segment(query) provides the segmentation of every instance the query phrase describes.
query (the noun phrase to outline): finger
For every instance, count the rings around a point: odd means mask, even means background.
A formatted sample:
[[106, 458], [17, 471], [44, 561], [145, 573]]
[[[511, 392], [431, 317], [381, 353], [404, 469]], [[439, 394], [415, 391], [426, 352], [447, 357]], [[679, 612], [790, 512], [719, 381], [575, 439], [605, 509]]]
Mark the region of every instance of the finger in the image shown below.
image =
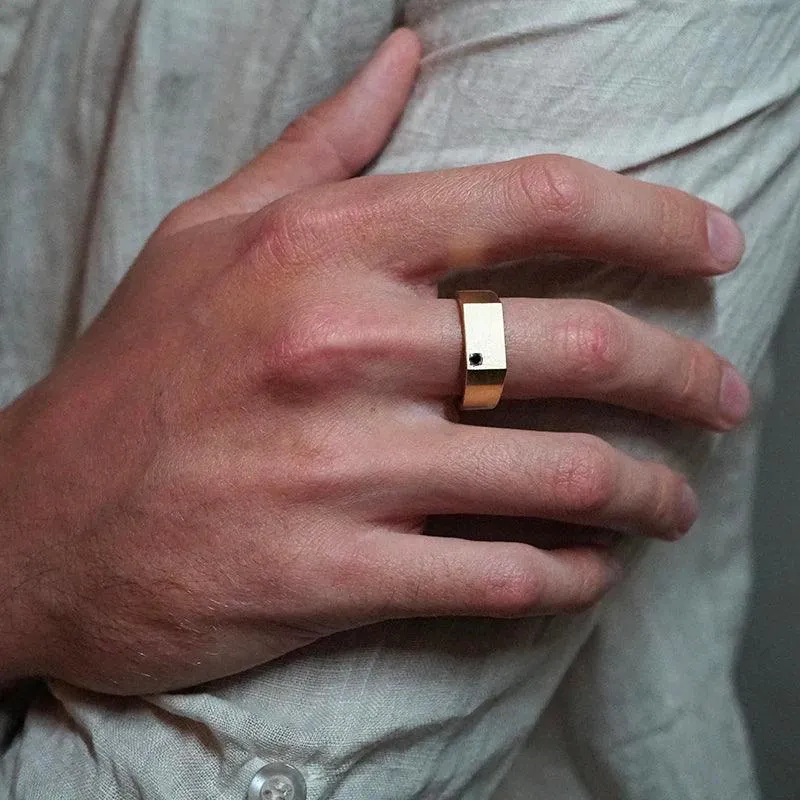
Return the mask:
[[[586, 300], [541, 300], [509, 298], [503, 300], [508, 370], [503, 397], [508, 398], [577, 397], [605, 402], [664, 417], [692, 422], [718, 430], [728, 430], [745, 420], [750, 404], [748, 387], [732, 366], [705, 345], [644, 322], [604, 304]], [[417, 299], [404, 306], [391, 326], [383, 316], [383, 330], [391, 332], [397, 340], [393, 388], [419, 395], [443, 397], [459, 395], [463, 389], [464, 371], [463, 337], [457, 307], [454, 300]]]
[[496, 164], [409, 175], [370, 176], [287, 198], [287, 204], [276, 203], [251, 222], [254, 230], [268, 236], [272, 228], [295, 228], [293, 217], [318, 228], [299, 238], [326, 243], [325, 256], [334, 263], [360, 263], [368, 268], [382, 267], [413, 281], [435, 281], [454, 268], [477, 268], [549, 251], [678, 275], [712, 275], [731, 270], [741, 257], [745, 240], [735, 223], [714, 206], [681, 191], [636, 180], [566, 156], [542, 155]]
[[411, 515], [448, 514], [481, 514], [543, 518], [672, 540], [686, 533], [697, 517], [697, 499], [683, 477], [661, 464], [636, 460], [598, 438], [587, 434], [537, 432], [476, 427], [443, 422], [438, 433], [428, 425], [418, 442], [409, 441], [409, 457], [396, 459], [401, 466], [394, 490], [398, 508]]
[[542, 551], [525, 544], [510, 542], [479, 542], [414, 534], [388, 533], [359, 543], [358, 568], [351, 561], [347, 566], [350, 590], [347, 600], [348, 606], [339, 611], [347, 617], [357, 617], [360, 623], [395, 618], [452, 615], [496, 617], [521, 617], [582, 610], [595, 603], [620, 579], [621, 567], [607, 548], [587, 546], [561, 550]]
[[384, 147], [407, 101], [417, 73], [420, 56], [420, 42], [410, 29], [402, 28], [392, 33], [382, 44], [370, 60], [340, 92], [304, 113], [285, 130], [278, 140], [232, 176], [200, 197], [181, 207], [180, 219], [172, 224], [170, 232], [221, 217], [247, 213], [257, 210], [281, 196], [301, 188], [351, 177], [361, 171]]

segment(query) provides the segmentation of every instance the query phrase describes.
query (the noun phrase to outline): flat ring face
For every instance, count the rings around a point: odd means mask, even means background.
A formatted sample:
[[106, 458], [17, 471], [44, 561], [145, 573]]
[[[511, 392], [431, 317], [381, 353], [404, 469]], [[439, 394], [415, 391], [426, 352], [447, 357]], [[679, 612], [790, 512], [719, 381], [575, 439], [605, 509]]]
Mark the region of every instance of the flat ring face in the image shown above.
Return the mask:
[[490, 290], [464, 290], [456, 293], [462, 326], [464, 345], [465, 385], [461, 406], [462, 410], [489, 410], [495, 408], [500, 401], [507, 369], [503, 309], [498, 296]]

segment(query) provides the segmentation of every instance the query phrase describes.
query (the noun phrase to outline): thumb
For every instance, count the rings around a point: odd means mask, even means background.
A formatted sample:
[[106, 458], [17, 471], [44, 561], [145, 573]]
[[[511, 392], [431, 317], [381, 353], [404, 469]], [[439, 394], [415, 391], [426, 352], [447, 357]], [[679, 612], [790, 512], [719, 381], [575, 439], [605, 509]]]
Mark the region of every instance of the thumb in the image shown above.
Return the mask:
[[393, 32], [347, 85], [336, 94], [306, 112], [287, 127], [278, 140], [229, 178], [204, 194], [186, 203], [169, 217], [169, 233], [222, 217], [254, 212], [285, 194], [310, 186], [347, 179], [357, 174], [383, 149], [406, 103], [417, 74], [421, 52], [420, 41], [410, 29], [402, 28]]

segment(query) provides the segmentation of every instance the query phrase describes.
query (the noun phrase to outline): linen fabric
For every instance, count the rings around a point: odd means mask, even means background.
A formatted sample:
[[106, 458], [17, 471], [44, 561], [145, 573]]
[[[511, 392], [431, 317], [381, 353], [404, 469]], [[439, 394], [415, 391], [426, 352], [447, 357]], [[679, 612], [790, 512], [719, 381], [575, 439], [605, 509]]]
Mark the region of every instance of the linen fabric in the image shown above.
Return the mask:
[[[160, 219], [174, 206], [219, 181], [275, 138], [293, 117], [338, 88], [394, 26], [406, 23], [418, 31], [426, 48], [420, 80], [401, 123], [373, 171], [405, 172], [501, 160], [542, 152], [567, 153], [643, 179], [678, 186], [730, 210], [748, 235], [748, 251], [739, 270], [718, 280], [664, 278], [618, 267], [532, 254], [524, 263], [448, 280], [441, 292], [484, 287], [508, 295], [595, 298], [710, 344], [767, 392], [766, 354], [800, 260], [800, 6], [793, 0], [328, 0], [85, 0], [5, 0], [0, 15], [0, 396], [6, 404], [42, 375], [98, 312]], [[335, 636], [242, 675], [181, 692], [137, 698], [109, 698], [53, 681], [32, 687], [30, 700], [5, 707], [7, 743], [0, 757], [0, 795], [16, 800], [245, 799], [252, 776], [266, 761], [289, 761], [305, 775], [310, 800], [583, 800], [587, 798], [629, 800], [734, 800], [759, 796], [730, 674], [749, 582], [748, 527], [758, 423], [725, 438], [598, 404], [556, 401], [504, 404], [487, 419], [498, 425], [593, 432], [639, 456], [662, 459], [689, 475], [699, 491], [704, 515], [688, 538], [672, 545], [630, 538], [621, 546], [629, 569], [623, 583], [594, 610], [576, 615], [521, 620], [435, 619], [390, 622]], [[507, 522], [518, 536], [536, 521]]]

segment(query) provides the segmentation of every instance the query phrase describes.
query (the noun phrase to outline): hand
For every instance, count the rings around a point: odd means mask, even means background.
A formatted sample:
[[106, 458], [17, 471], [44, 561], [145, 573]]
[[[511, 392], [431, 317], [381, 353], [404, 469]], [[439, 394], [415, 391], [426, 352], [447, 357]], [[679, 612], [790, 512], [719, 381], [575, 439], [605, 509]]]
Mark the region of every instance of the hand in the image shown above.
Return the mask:
[[[435, 284], [446, 272], [552, 250], [659, 271], [711, 276], [732, 268], [742, 251], [740, 233], [717, 211], [685, 193], [628, 179], [575, 159], [551, 155], [435, 173], [350, 179], [381, 150], [413, 84], [420, 51], [413, 33], [396, 32], [347, 88], [293, 124], [276, 144], [226, 182], [173, 211], [156, 232], [99, 317], [54, 371], [3, 412], [0, 493], [4, 595], [2, 666], [6, 679], [39, 673], [111, 693], [146, 693], [194, 684], [250, 668], [339, 630], [390, 618], [435, 615], [520, 616], [583, 608], [599, 598], [620, 572], [607, 547], [585, 546], [544, 551], [523, 542], [484, 542], [420, 535], [427, 514], [530, 515], [673, 540], [688, 529], [697, 511], [685, 479], [659, 464], [638, 462], [592, 436], [483, 428], [451, 422], [452, 398], [460, 393], [461, 334], [455, 301], [437, 299]], [[594, 301], [505, 300], [509, 367], [506, 397], [580, 396], [725, 430], [744, 417], [747, 391], [731, 367], [702, 345], [654, 328]], [[707, 220], [721, 224], [722, 246], [711, 252]]]

